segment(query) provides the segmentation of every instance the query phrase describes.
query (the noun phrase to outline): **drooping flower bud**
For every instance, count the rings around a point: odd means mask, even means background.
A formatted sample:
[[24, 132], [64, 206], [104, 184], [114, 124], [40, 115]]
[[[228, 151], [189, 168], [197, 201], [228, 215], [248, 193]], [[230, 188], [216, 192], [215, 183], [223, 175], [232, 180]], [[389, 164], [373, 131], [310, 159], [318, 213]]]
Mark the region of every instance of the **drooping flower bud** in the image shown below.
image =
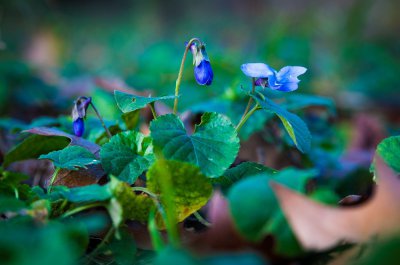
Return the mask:
[[198, 84], [201, 85], [211, 85], [211, 84], [213, 80], [213, 73], [209, 59], [204, 44], [198, 44], [194, 42], [190, 45], [190, 49], [193, 55], [194, 72], [195, 78]]
[[75, 102], [72, 112], [73, 126], [74, 134], [79, 137], [83, 136], [84, 130], [84, 118], [86, 117], [86, 113], [87, 109], [91, 102], [91, 97], [79, 97]]
[[74, 134], [79, 137], [81, 137], [83, 135], [84, 131], [84, 122], [83, 118], [77, 118], [77, 119], [73, 121], [73, 126]]

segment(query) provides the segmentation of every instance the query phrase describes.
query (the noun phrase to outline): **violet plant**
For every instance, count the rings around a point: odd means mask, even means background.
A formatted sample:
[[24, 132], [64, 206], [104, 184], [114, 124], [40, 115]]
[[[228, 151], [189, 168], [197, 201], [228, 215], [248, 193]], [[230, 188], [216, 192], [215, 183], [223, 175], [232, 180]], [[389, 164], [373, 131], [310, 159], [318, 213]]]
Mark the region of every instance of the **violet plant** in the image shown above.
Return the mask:
[[[278, 71], [263, 63], [255, 63], [243, 64], [241, 68], [244, 74], [251, 77], [251, 90], [243, 92], [250, 97], [239, 122], [235, 124], [226, 116], [216, 112], [204, 112], [200, 124], [196, 125], [193, 133], [189, 134], [178, 112], [179, 97], [189, 96], [179, 94], [187, 53], [191, 51], [193, 58], [195, 80], [200, 85], [211, 86], [214, 75], [204, 42], [197, 38], [193, 38], [186, 44], [175, 86], [174, 94], [157, 97], [135, 95], [115, 90], [114, 95], [118, 108], [126, 115], [136, 113], [146, 107], [150, 108], [153, 118], [149, 125], [150, 135], [145, 135], [139, 131], [130, 129], [112, 134], [104, 122], [90, 97], [81, 97], [76, 101], [72, 112], [74, 136], [52, 129], [52, 135], [71, 139], [71, 146], [45, 151], [39, 159], [51, 159], [56, 169], [46, 193], [37, 193], [40, 198], [51, 201], [56, 199], [63, 202], [59, 208], [59, 204], [54, 204], [56, 218], [66, 219], [88, 209], [102, 207], [107, 210], [112, 220], [112, 226], [102, 242], [107, 242], [111, 237], [120, 238], [120, 231], [125, 221], [131, 220], [147, 225], [155, 250], [161, 252], [165, 250], [168, 243], [177, 248], [182, 246], [177, 225], [193, 215], [206, 227], [212, 226], [199, 211], [208, 203], [214, 191], [221, 190], [228, 199], [230, 211], [237, 229], [248, 241], [257, 242], [271, 234], [276, 239], [275, 252], [298, 255], [301, 250], [286, 221], [268, 184], [270, 180], [285, 184], [303, 193], [307, 182], [317, 174], [312, 170], [286, 169], [279, 171], [251, 161], [232, 166], [239, 152], [240, 144], [238, 133], [247, 120], [257, 111], [276, 114], [282, 123], [296, 147], [302, 152], [310, 150], [311, 136], [306, 124], [297, 116], [264, 95], [261, 91], [265, 88], [286, 92], [298, 90], [299, 76], [306, 72], [306, 68], [298, 66], [287, 66]], [[61, 186], [52, 186], [59, 170], [81, 171], [100, 164], [109, 181], [104, 185], [94, 184], [81, 187], [69, 188]], [[89, 105], [92, 107], [110, 138], [108, 142], [99, 146], [81, 137], [84, 131], [84, 121]], [[174, 99], [172, 113], [159, 116], [154, 105], [158, 101]], [[92, 257], [102, 250], [103, 243], [88, 255]], [[158, 230], [167, 230], [167, 243], [161, 236]], [[268, 210], [260, 211], [259, 206], [268, 203]]]

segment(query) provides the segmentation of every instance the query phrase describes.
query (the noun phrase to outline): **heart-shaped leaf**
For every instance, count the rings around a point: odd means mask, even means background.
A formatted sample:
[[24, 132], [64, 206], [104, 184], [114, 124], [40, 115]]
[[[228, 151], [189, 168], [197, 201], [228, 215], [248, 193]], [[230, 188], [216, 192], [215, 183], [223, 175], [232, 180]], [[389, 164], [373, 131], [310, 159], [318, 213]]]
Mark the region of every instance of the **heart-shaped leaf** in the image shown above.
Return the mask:
[[218, 177], [229, 167], [236, 157], [239, 149], [239, 140], [234, 127], [228, 118], [220, 114], [214, 113], [205, 113], [201, 119], [201, 123], [197, 125], [193, 134], [188, 135], [182, 122], [176, 115], [170, 114], [159, 117], [151, 122], [150, 126], [151, 134], [155, 148], [163, 153], [161, 154], [167, 159], [183, 161], [198, 165], [203, 173], [209, 177]]
[[250, 94], [251, 97], [260, 105], [262, 109], [266, 110], [266, 111], [275, 113], [281, 120], [286, 130], [296, 146], [300, 151], [304, 153], [308, 152], [311, 146], [311, 135], [306, 124], [296, 115], [288, 111], [277, 104], [271, 100], [261, 95]]
[[134, 111], [142, 108], [149, 104], [159, 100], [173, 99], [176, 97], [172, 95], [160, 97], [144, 97], [130, 94], [115, 90], [114, 92], [114, 96], [118, 106], [121, 110], [122, 112], [126, 113]]
[[154, 161], [153, 149], [150, 137], [145, 137], [142, 133], [134, 131], [126, 131], [118, 134], [112, 137], [108, 143], [103, 146], [100, 152], [101, 162], [105, 171], [117, 177], [117, 178], [130, 184], [134, 183], [139, 175], [143, 173]]
[[38, 159], [48, 159], [52, 161], [55, 167], [57, 167], [72, 170], [77, 170], [80, 168], [87, 168], [86, 165], [96, 164], [100, 163], [93, 154], [86, 149], [82, 147], [78, 146], [69, 146], [61, 150], [51, 152], [45, 155], [41, 155]]

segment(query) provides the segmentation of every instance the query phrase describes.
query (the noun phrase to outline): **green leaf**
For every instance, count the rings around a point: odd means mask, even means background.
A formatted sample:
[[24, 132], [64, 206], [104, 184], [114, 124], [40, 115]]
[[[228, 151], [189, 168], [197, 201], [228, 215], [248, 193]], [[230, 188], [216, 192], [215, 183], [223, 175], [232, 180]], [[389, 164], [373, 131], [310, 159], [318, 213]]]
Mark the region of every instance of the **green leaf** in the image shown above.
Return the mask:
[[135, 110], [137, 111], [134, 111], [122, 114], [121, 117], [125, 124], [127, 129], [130, 130], [134, 130], [138, 126], [140, 119], [140, 110]]
[[90, 185], [80, 187], [77, 187], [58, 191], [69, 201], [75, 203], [89, 203], [108, 200], [112, 197], [112, 193], [108, 185], [104, 185], [102, 186], [97, 184], [94, 184]]
[[264, 228], [264, 233], [269, 234], [273, 234], [274, 238], [274, 250], [278, 253], [285, 256], [290, 257], [296, 256], [302, 253], [302, 249], [293, 232], [290, 227], [290, 226], [281, 210], [277, 210], [275, 214], [273, 219], [269, 222], [267, 224]]
[[113, 175], [119, 179], [127, 182], [130, 184], [134, 183], [139, 175], [143, 173], [154, 161], [153, 148], [151, 142], [151, 138], [145, 137], [142, 133], [134, 131], [129, 131], [120, 133], [112, 137], [109, 142], [103, 146], [100, 152], [101, 162], [105, 171]]
[[191, 255], [186, 251], [182, 249], [178, 249], [168, 246], [161, 250], [158, 254], [154, 262], [155, 265], [174, 265], [178, 264], [193, 265], [201, 265], [201, 264], [196, 258]]
[[381, 141], [377, 147], [377, 154], [383, 159], [385, 163], [391, 167], [392, 169], [398, 173], [400, 173], [400, 136], [392, 136]]
[[299, 254], [300, 250], [299, 246], [289, 226], [280, 209], [279, 204], [269, 183], [272, 180], [284, 185], [299, 192], [305, 192], [306, 184], [309, 179], [315, 176], [317, 172], [313, 170], [300, 170], [292, 168], [288, 168], [272, 175], [265, 173], [243, 179], [232, 186], [228, 193], [228, 199], [232, 216], [236, 226], [241, 235], [251, 241], [259, 242], [267, 235], [273, 235], [275, 240], [275, 251], [280, 254], [289, 255], [295, 255]]
[[24, 160], [37, 158], [41, 155], [53, 151], [62, 149], [69, 145], [70, 141], [68, 138], [60, 136], [50, 136], [36, 135], [32, 135], [27, 137], [24, 141], [17, 145], [11, 150], [7, 153], [4, 159], [3, 167], [6, 167], [13, 162]]
[[253, 162], [243, 162], [237, 166], [232, 168], [227, 169], [222, 176], [217, 178], [211, 179], [212, 183], [220, 185], [223, 192], [226, 193], [231, 186], [242, 179], [246, 178], [250, 176], [258, 175], [262, 173], [269, 174], [273, 174], [277, 171], [275, 170], [260, 164]]
[[247, 252], [239, 253], [232, 252], [228, 254], [221, 254], [213, 255], [209, 257], [202, 258], [201, 260], [201, 264], [208, 265], [228, 265], [232, 264], [239, 265], [267, 265], [269, 264], [258, 255], [254, 253], [245, 253]]
[[291, 93], [286, 97], [287, 103], [286, 101], [285, 107], [289, 110], [296, 110], [303, 109], [308, 107], [319, 106], [327, 108], [327, 109], [330, 113], [334, 114], [336, 113], [336, 109], [335, 102], [330, 98], [312, 95], [300, 94], [295, 93]]
[[2, 221], [0, 224], [0, 247], [1, 263], [9, 265], [14, 264], [44, 265], [45, 264], [72, 265], [79, 264], [79, 258], [83, 255], [88, 243], [88, 235], [86, 230], [83, 226], [76, 223], [72, 223], [52, 221], [42, 225], [34, 225], [33, 223], [23, 222]]
[[251, 97], [260, 105], [262, 109], [266, 110], [266, 111], [275, 113], [281, 120], [286, 130], [290, 136], [294, 143], [301, 152], [306, 153], [310, 150], [311, 144], [311, 135], [306, 124], [295, 114], [291, 113], [274, 102], [266, 97], [262, 98], [260, 95], [256, 95], [250, 94]]
[[79, 168], [87, 168], [86, 165], [96, 164], [100, 163], [93, 154], [86, 149], [82, 147], [78, 146], [69, 146], [61, 150], [48, 153], [50, 154], [42, 155], [38, 159], [47, 159], [52, 160], [55, 167], [57, 167], [72, 170], [79, 170]]
[[9, 197], [0, 197], [0, 214], [8, 211], [12, 211], [14, 212], [18, 211], [27, 207], [25, 202], [22, 201], [15, 198]]
[[[177, 161], [158, 160], [147, 172], [147, 187], [151, 192], [161, 195], [161, 201], [164, 206], [166, 205], [165, 201], [169, 199], [173, 201], [176, 213], [176, 218], [178, 222], [182, 221], [187, 217], [205, 205], [211, 196], [212, 190], [212, 186], [208, 178], [204, 175], [203, 175], [198, 167], [185, 162]], [[167, 183], [173, 188], [173, 198], [166, 198], [163, 192], [163, 183]]]
[[159, 117], [151, 122], [150, 127], [153, 143], [156, 149], [162, 152], [163, 156], [167, 159], [183, 161], [198, 165], [203, 173], [209, 177], [218, 177], [229, 167], [236, 157], [239, 149], [239, 141], [234, 127], [228, 118], [220, 114], [214, 113], [205, 113], [201, 119], [201, 123], [195, 127], [195, 131], [192, 135], [188, 135], [182, 122], [176, 115], [170, 114]]
[[[190, 106], [189, 110], [194, 113], [215, 112], [225, 115], [230, 118], [233, 123], [238, 123], [245, 109], [248, 102], [248, 97], [244, 98], [233, 99], [213, 98], [209, 99], [211, 100], [204, 101], [194, 105]], [[261, 112], [255, 112], [246, 122], [240, 130], [239, 135], [240, 139], [244, 141], [248, 140], [254, 133], [262, 131], [265, 126], [265, 123], [269, 120], [274, 116], [273, 114], [267, 115]]]
[[142, 108], [146, 106], [146, 105], [159, 100], [173, 99], [176, 97], [174, 96], [152, 97], [144, 97], [130, 94], [115, 90], [114, 93], [115, 99], [119, 108], [121, 109], [121, 111], [125, 113], [134, 111]]
[[121, 229], [120, 233], [120, 239], [115, 238], [114, 236], [112, 240], [108, 247], [112, 252], [113, 257], [117, 265], [132, 265], [136, 264], [136, 258], [137, 250], [135, 242], [132, 236], [129, 232], [124, 229]]

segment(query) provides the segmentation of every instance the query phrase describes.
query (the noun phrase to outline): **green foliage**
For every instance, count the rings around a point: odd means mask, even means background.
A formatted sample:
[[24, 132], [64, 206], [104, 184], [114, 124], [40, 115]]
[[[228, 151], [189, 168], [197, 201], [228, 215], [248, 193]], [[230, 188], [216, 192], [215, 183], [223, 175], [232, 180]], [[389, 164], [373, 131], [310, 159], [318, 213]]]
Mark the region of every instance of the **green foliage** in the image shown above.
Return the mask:
[[[312, 170], [298, 170], [289, 168], [271, 175], [263, 173], [255, 176], [246, 178], [234, 184], [228, 193], [228, 197], [231, 213], [237, 228], [242, 235], [249, 240], [259, 242], [267, 235], [272, 234], [275, 239], [275, 251], [280, 254], [290, 256], [294, 256], [301, 253], [301, 249], [292, 232], [281, 211], [276, 198], [269, 184], [270, 181], [275, 181], [299, 192], [305, 192], [306, 182], [311, 178], [315, 176], [316, 172]], [[259, 208], [262, 204], [262, 209]]]
[[51, 152], [45, 155], [40, 155], [39, 159], [48, 159], [52, 161], [55, 167], [67, 169], [72, 170], [79, 170], [79, 168], [87, 168], [86, 166], [100, 163], [93, 154], [86, 149], [82, 147], [78, 146], [69, 146], [61, 150]]
[[135, 194], [130, 186], [126, 183], [118, 180], [113, 177], [110, 183], [109, 182], [110, 189], [113, 195], [121, 206], [123, 211], [123, 219], [134, 220], [144, 223], [148, 220], [151, 209], [154, 208], [154, 201], [150, 197], [145, 194]]
[[189, 137], [182, 122], [176, 115], [170, 114], [159, 117], [151, 122], [150, 126], [151, 134], [156, 151], [160, 151], [166, 159], [185, 161], [199, 166], [202, 172], [209, 177], [218, 177], [229, 167], [236, 157], [239, 149], [239, 141], [233, 125], [225, 116], [215, 113], [204, 113], [200, 124], [196, 126], [194, 133]]
[[310, 95], [295, 93], [291, 93], [285, 97], [286, 101], [284, 105], [288, 110], [296, 110], [303, 109], [309, 107], [317, 107], [315, 106], [323, 107], [327, 108], [330, 113], [332, 114], [336, 114], [336, 108], [335, 104], [333, 100], [329, 98], [314, 95]]
[[106, 201], [112, 197], [112, 193], [108, 185], [100, 186], [102, 185], [94, 184], [85, 186], [72, 188], [70, 189], [66, 188], [63, 190], [57, 190], [69, 201], [75, 203], [88, 203]]
[[377, 147], [377, 153], [385, 162], [388, 165], [395, 171], [400, 174], [400, 136], [393, 136], [383, 140]]
[[114, 93], [115, 99], [119, 108], [120, 108], [123, 113], [128, 113], [142, 108], [149, 104], [159, 100], [173, 99], [176, 97], [175, 96], [151, 97], [144, 97], [130, 94], [115, 90]]
[[26, 264], [35, 265], [50, 264], [69, 265], [73, 265], [77, 264], [79, 256], [83, 254], [88, 242], [88, 236], [85, 229], [81, 226], [74, 224], [64, 224], [56, 222], [52, 222], [45, 226], [36, 225], [30, 222], [20, 220], [19, 222], [4, 221], [0, 222], [0, 251], [1, 263], [5, 265], [22, 265]]
[[155, 262], [156, 265], [171, 265], [175, 264], [196, 265], [226, 265], [230, 264], [241, 265], [268, 265], [262, 258], [255, 254], [251, 253], [247, 253], [227, 254], [222, 254], [214, 255], [207, 257], [200, 257], [200, 258], [190, 254], [190, 253], [183, 249], [179, 249], [170, 247], [166, 247], [160, 251], [156, 257]]
[[311, 144], [311, 135], [306, 124], [296, 115], [288, 111], [271, 100], [267, 98], [260, 95], [255, 95], [249, 94], [259, 104], [261, 108], [269, 112], [275, 113], [281, 120], [286, 130], [296, 146], [301, 152], [306, 153], [310, 150]]
[[212, 184], [218, 184], [221, 188], [224, 193], [229, 190], [229, 188], [237, 182], [245, 178], [263, 173], [264, 174], [273, 175], [276, 171], [270, 168], [260, 164], [253, 162], [243, 162], [237, 166], [226, 170], [221, 177], [216, 178], [212, 179]]
[[36, 135], [32, 135], [27, 137], [24, 141], [17, 145], [11, 150], [7, 153], [4, 159], [3, 167], [6, 167], [13, 162], [29, 159], [38, 158], [40, 155], [48, 153], [56, 150], [60, 150], [66, 147], [71, 142], [68, 138], [60, 136], [50, 136]]
[[[175, 215], [178, 222], [182, 221], [187, 217], [205, 205], [210, 197], [212, 192], [212, 187], [209, 180], [200, 170], [197, 166], [184, 162], [159, 160], [151, 167], [147, 173], [147, 187], [152, 193], [159, 194], [161, 201], [164, 206], [168, 206], [167, 200], [169, 199], [173, 201], [174, 206], [176, 213]], [[164, 182], [171, 185], [173, 196], [172, 198], [166, 198], [163, 185]], [[170, 209], [166, 209], [167, 212]]]
[[120, 234], [120, 238], [116, 238], [115, 236], [108, 246], [108, 249], [111, 250], [113, 257], [114, 261], [119, 265], [133, 265], [137, 263], [137, 251], [136, 244], [133, 238], [126, 229], [121, 230], [119, 234]]
[[120, 133], [112, 137], [108, 143], [103, 146], [100, 152], [101, 163], [105, 171], [113, 175], [119, 179], [127, 182], [131, 184], [135, 182], [138, 176], [144, 172], [154, 161], [153, 149], [150, 137], [145, 137], [142, 133], [134, 131], [125, 131], [127, 132]]

